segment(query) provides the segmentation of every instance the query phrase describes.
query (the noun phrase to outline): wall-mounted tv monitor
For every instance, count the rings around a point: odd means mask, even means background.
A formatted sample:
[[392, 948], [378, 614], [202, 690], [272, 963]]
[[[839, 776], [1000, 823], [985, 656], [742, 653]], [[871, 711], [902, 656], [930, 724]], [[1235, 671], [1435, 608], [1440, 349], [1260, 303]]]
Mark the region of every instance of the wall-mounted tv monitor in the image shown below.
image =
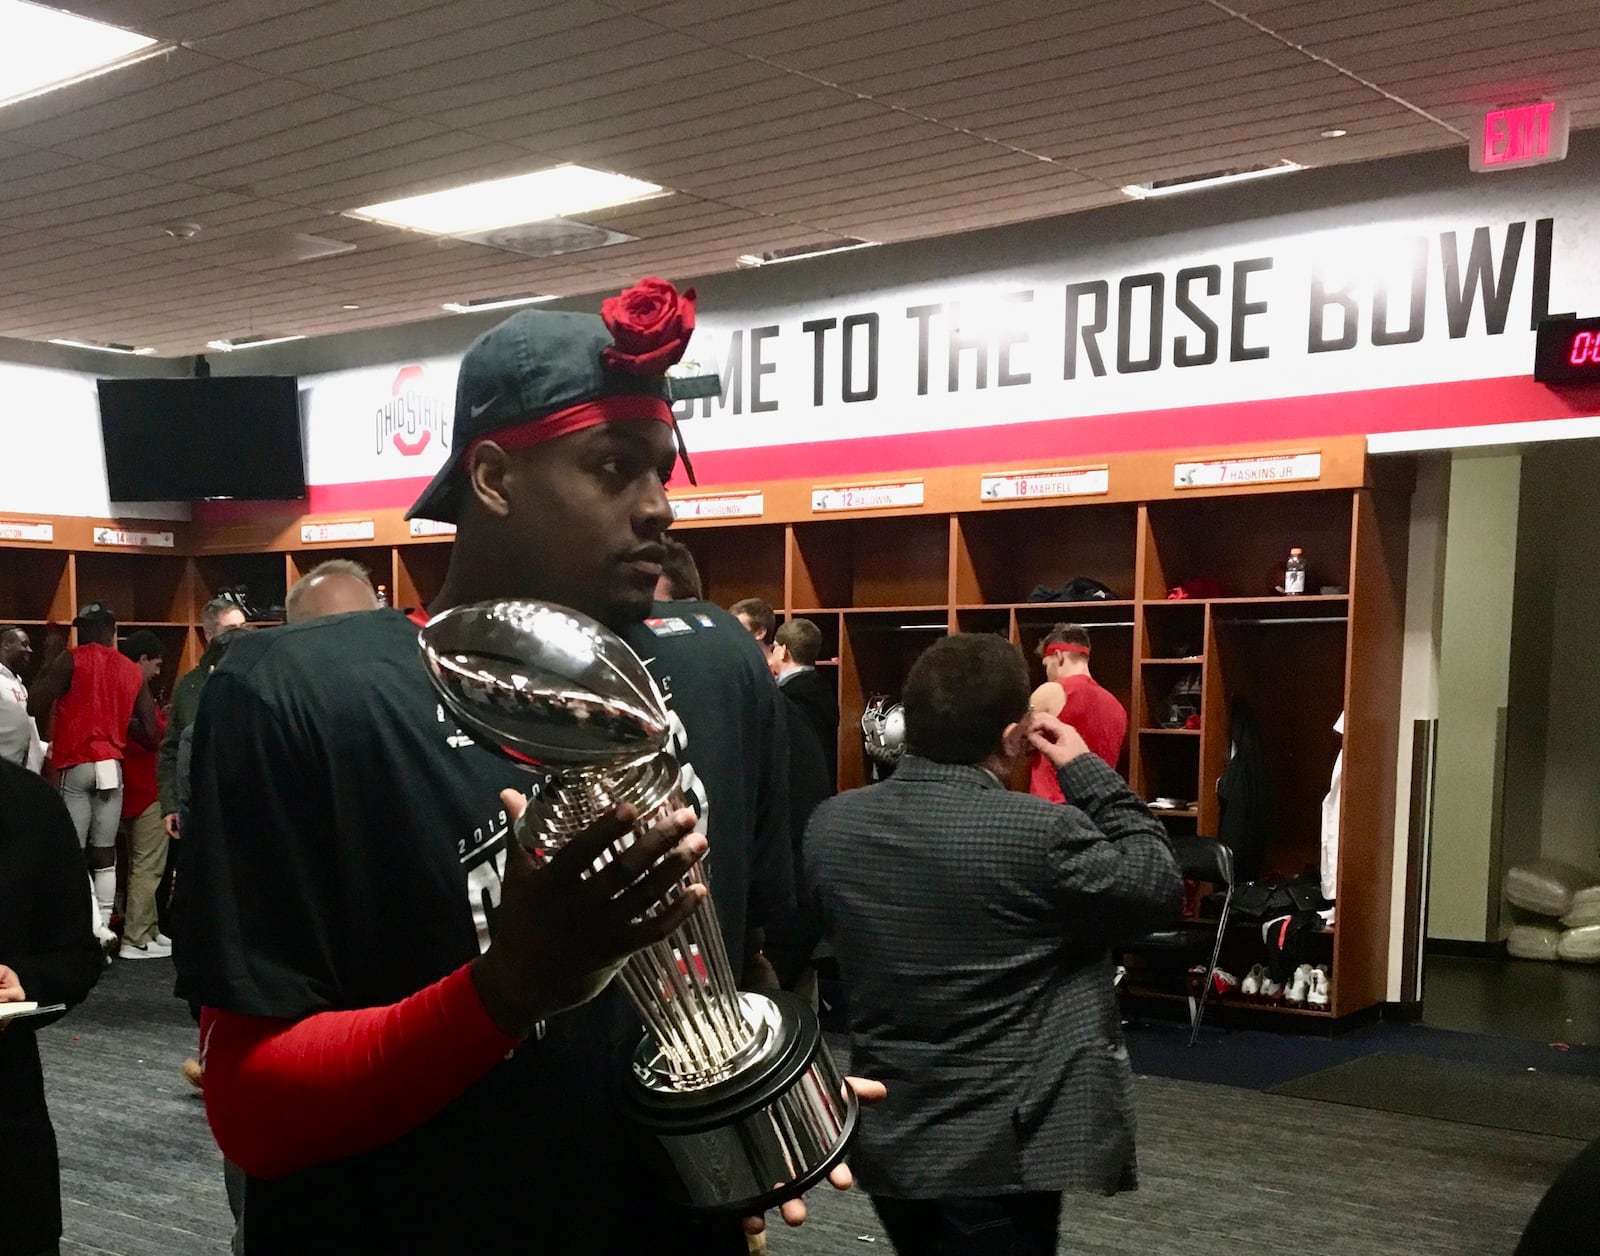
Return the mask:
[[176, 379], [102, 379], [98, 381], [101, 426], [110, 498], [114, 501], [189, 501], [207, 499], [250, 499], [295, 500], [306, 496], [297, 378], [290, 376], [219, 376]]

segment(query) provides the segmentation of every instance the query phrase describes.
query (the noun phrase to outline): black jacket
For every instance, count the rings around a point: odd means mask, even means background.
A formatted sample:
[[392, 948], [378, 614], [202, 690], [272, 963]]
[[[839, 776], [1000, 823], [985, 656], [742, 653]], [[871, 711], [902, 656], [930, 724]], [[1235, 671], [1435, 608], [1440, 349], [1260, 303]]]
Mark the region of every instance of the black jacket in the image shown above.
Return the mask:
[[[0, 963], [16, 972], [28, 1000], [41, 1004], [81, 1002], [98, 978], [103, 962], [91, 928], [88, 881], [72, 822], [57, 792], [37, 775], [0, 760]], [[43, 1018], [14, 1023], [0, 1031], [0, 1160], [6, 1200], [0, 1212], [0, 1256], [30, 1255], [54, 1247], [61, 1236], [59, 1173], [55, 1137], [48, 1113], [35, 1033]]]
[[1237, 884], [1256, 880], [1262, 872], [1267, 842], [1273, 826], [1273, 797], [1270, 778], [1267, 773], [1263, 737], [1252, 708], [1243, 698], [1234, 698], [1230, 710], [1230, 740], [1232, 755], [1217, 787], [1220, 803], [1217, 837], [1232, 850]]
[[[836, 754], [825, 754], [815, 738], [808, 732], [802, 707], [791, 699], [783, 703], [789, 729], [789, 786], [790, 826], [795, 886], [803, 885], [802, 839], [811, 814], [824, 801], [832, 796]], [[821, 939], [821, 922], [807, 895], [799, 895], [793, 909], [778, 913], [767, 923], [763, 950], [784, 989], [792, 989], [797, 979], [809, 968], [812, 955]]]
[[779, 687], [789, 703], [791, 718], [791, 729], [801, 724], [811, 729], [819, 740], [828, 766], [830, 794], [837, 789], [838, 738], [840, 714], [837, 696], [837, 679], [831, 674], [825, 674], [813, 667], [789, 675]]

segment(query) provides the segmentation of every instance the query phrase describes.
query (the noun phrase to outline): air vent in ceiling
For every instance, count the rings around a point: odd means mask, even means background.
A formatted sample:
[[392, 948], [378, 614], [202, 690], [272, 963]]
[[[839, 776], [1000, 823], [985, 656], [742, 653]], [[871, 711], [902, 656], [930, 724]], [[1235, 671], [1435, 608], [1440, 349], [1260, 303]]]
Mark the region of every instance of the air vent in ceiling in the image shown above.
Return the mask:
[[207, 342], [207, 347], [219, 351], [226, 352], [294, 341], [306, 338], [301, 334], [276, 335], [270, 334], [247, 334], [225, 338], [215, 339]]
[[823, 242], [785, 247], [757, 254], [743, 254], [737, 259], [740, 266], [753, 267], [796, 261], [877, 246], [877, 242], [848, 237], [840, 237]]
[[64, 347], [87, 349], [123, 355], [150, 355], [155, 353], [155, 348], [137, 347], [132, 344], [96, 340], [87, 338], [61, 337], [50, 339], [49, 343]]
[[1124, 186], [1120, 190], [1130, 198], [1143, 199], [1165, 196], [1279, 175], [1305, 169], [1303, 165], [1287, 160], [1202, 173]]
[[556, 299], [554, 294], [518, 294], [475, 298], [443, 303], [442, 308], [450, 312], [459, 314], [478, 313], [517, 307], [549, 301]]
[[635, 240], [635, 236], [563, 218], [552, 218], [530, 223], [496, 228], [480, 232], [458, 235], [453, 238], [502, 250], [535, 257], [551, 257], [606, 247]]
[[357, 245], [343, 241], [309, 234], [283, 231], [265, 231], [247, 235], [228, 241], [224, 247], [226, 253], [244, 259], [277, 264], [291, 264], [340, 255], [356, 250]]

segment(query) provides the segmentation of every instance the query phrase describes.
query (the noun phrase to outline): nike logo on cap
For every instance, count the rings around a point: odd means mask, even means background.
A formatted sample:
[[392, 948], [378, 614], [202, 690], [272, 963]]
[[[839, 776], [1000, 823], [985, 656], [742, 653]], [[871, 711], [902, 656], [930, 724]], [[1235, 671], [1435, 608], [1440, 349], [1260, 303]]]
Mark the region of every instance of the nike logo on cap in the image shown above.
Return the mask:
[[469, 414], [472, 419], [476, 419], [499, 400], [501, 394], [497, 392], [493, 397], [479, 405], [473, 405], [469, 407]]

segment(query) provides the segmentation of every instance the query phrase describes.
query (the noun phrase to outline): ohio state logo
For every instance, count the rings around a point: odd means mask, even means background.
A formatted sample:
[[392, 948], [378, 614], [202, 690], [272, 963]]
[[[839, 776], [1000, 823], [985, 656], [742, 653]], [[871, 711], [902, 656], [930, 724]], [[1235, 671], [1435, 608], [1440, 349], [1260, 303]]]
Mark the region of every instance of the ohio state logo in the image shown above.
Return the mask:
[[381, 456], [390, 445], [403, 457], [417, 457], [436, 439], [445, 448], [449, 447], [452, 409], [449, 401], [427, 391], [424, 367], [415, 364], [401, 367], [392, 383], [392, 397], [375, 412], [375, 452]]

